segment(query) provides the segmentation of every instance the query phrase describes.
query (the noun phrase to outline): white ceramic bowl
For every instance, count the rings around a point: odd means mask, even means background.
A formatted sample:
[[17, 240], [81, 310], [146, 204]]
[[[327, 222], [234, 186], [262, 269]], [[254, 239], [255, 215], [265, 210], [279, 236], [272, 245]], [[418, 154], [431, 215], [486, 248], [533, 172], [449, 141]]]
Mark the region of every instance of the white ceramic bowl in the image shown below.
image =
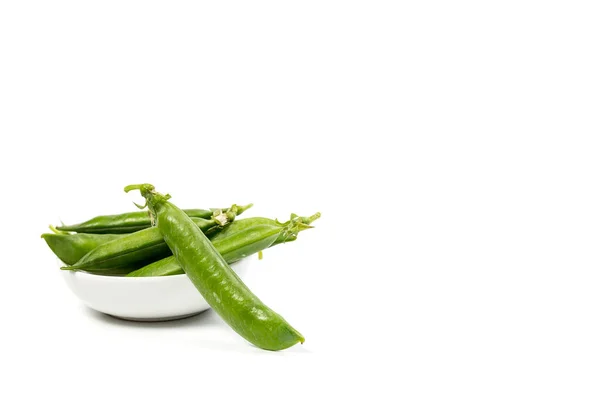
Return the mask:
[[[62, 275], [72, 292], [90, 308], [123, 319], [139, 321], [160, 321], [178, 319], [194, 315], [206, 310], [210, 307], [185, 274], [162, 277], [119, 277], [95, 275], [86, 272], [61, 270]], [[237, 274], [243, 277], [253, 257], [248, 257], [230, 265]]]

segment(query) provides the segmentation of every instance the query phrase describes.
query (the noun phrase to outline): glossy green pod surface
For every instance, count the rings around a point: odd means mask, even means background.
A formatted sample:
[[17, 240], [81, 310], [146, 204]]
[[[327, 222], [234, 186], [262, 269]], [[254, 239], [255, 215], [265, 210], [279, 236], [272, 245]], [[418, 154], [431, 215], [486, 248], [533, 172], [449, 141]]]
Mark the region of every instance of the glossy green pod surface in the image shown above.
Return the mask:
[[[287, 222], [281, 223], [268, 218], [256, 217], [236, 220], [210, 238], [215, 248], [229, 264], [278, 244], [296, 240], [298, 233], [303, 230], [310, 228], [309, 224], [319, 217], [318, 213], [311, 217], [305, 218], [294, 216]], [[173, 255], [164, 259], [154, 262], [128, 274], [129, 277], [142, 277], [165, 276], [185, 273]]]
[[127, 186], [126, 191], [138, 189], [147, 200], [147, 204], [154, 216], [161, 234], [188, 277], [207, 302], [237, 333], [256, 346], [268, 350], [281, 350], [305, 341], [304, 337], [279, 315], [259, 300], [232, 270], [207, 237], [183, 211], [167, 200], [171, 197], [156, 193], [152, 184]]
[[96, 234], [85, 234], [85, 233], [69, 235], [49, 233], [44, 233], [42, 237], [53, 252], [60, 260], [69, 265], [74, 264], [92, 250], [99, 246], [121, 237], [123, 235], [115, 234], [106, 234], [102, 235]]
[[[116, 268], [120, 268], [128, 273], [150, 263], [161, 259], [171, 254], [169, 249], [157, 227], [151, 227], [143, 230], [124, 235], [114, 240], [110, 241], [95, 248], [72, 265], [61, 267], [65, 270], [80, 270], [97, 273], [105, 271], [111, 271]], [[219, 211], [217, 216], [213, 216], [210, 220], [198, 218], [191, 219], [199, 229], [211, 234], [229, 223], [234, 219], [236, 214], [234, 205], [231, 210], [223, 214]]]

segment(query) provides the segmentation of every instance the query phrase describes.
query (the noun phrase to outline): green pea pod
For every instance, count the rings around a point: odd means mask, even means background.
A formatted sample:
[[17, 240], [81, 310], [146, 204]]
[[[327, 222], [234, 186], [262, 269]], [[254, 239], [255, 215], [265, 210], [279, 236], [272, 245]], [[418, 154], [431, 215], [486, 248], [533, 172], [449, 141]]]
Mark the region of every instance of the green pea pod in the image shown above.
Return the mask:
[[[59, 231], [65, 231], [81, 233], [97, 233], [101, 234], [112, 233], [132, 233], [146, 228], [151, 227], [151, 220], [149, 214], [145, 210], [140, 212], [133, 212], [115, 215], [111, 215], [99, 216], [78, 224], [65, 226], [56, 227]], [[199, 209], [189, 209], [183, 211], [191, 217], [197, 218], [210, 219], [215, 211], [220, 210], [224, 213], [227, 209], [213, 209], [209, 210]], [[240, 214], [248, 208], [245, 207], [238, 207], [238, 214]]]
[[280, 316], [260, 301], [233, 271], [206, 236], [184, 212], [168, 201], [170, 196], [157, 193], [151, 184], [126, 186], [125, 191], [138, 189], [147, 200], [147, 204], [153, 215], [162, 236], [186, 274], [207, 302], [237, 333], [256, 346], [268, 350], [282, 350], [299, 342], [304, 343], [304, 337]]
[[[157, 227], [151, 227], [140, 231], [128, 234], [99, 246], [88, 253], [73, 265], [61, 267], [65, 270], [82, 270], [101, 274], [104, 270], [111, 271], [116, 268], [127, 270], [126, 274], [152, 262], [166, 257], [171, 253]], [[210, 220], [198, 218], [192, 220], [196, 226], [210, 235], [234, 220], [237, 212], [237, 206], [233, 205], [225, 214], [218, 210], [214, 212], [214, 216]]]
[[[59, 231], [51, 224], [50, 229], [55, 233], [44, 233], [42, 237], [57, 257], [67, 265], [72, 265], [76, 263], [85, 255], [97, 247], [112, 240], [126, 236], [128, 234], [98, 234], [84, 233], [70, 234], [69, 232]], [[237, 206], [237, 213], [238, 215], [249, 208], [251, 205], [246, 206]]]
[[111, 241], [122, 237], [124, 235], [114, 234], [88, 234], [82, 233], [73, 235], [61, 233], [46, 233], [41, 236], [56, 256], [64, 263], [70, 265], [74, 264], [84, 256], [95, 248]]
[[[311, 228], [310, 223], [320, 217], [320, 212], [311, 217], [305, 218], [296, 216], [292, 213], [292, 218], [287, 222], [283, 223], [270, 219], [258, 217], [236, 220], [210, 238], [215, 248], [229, 264], [278, 244], [296, 240], [298, 233], [303, 230]], [[129, 277], [142, 277], [165, 276], [185, 273], [173, 255], [164, 259], [154, 262], [128, 274]]]

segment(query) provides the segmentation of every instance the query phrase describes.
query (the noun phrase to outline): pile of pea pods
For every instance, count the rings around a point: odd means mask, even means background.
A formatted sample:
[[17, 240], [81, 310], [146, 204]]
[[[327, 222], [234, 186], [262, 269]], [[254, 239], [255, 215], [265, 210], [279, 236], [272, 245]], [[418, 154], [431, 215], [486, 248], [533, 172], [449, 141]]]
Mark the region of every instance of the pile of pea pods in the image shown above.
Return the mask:
[[183, 274], [187, 275], [212, 308], [240, 335], [258, 347], [269, 350], [281, 350], [304, 341], [304, 337], [276, 313], [259, 300], [228, 265], [256, 253], [261, 259], [263, 251], [278, 244], [296, 241], [299, 233], [312, 227], [312, 223], [320, 217], [320, 212], [306, 218], [294, 214], [285, 222], [262, 217], [238, 218], [253, 205], [240, 206], [235, 204], [228, 208], [192, 209], [182, 210], [170, 201], [171, 196], [158, 193], [150, 183], [125, 187], [125, 191], [138, 190], [146, 199], [149, 210], [113, 215], [102, 215], [74, 225], [50, 226], [51, 233], [45, 233], [41, 236], [55, 255], [65, 264], [61, 269], [81, 271], [101, 275], [146, 278]]
[[[44, 233], [42, 237], [53, 252], [69, 269], [85, 271], [96, 274], [118, 276], [141, 277], [166, 276], [185, 273], [172, 255], [157, 226], [152, 226], [150, 212], [139, 211], [115, 215], [99, 216], [78, 224], [54, 227], [50, 226], [51, 233]], [[312, 228], [311, 223], [320, 217], [320, 212], [306, 218], [293, 214], [286, 223], [263, 217], [237, 218], [253, 204], [243, 206], [233, 205], [229, 208], [195, 209], [183, 210], [205, 234], [228, 263], [234, 262], [257, 253], [261, 256], [263, 250], [282, 243], [295, 241], [301, 231]]]

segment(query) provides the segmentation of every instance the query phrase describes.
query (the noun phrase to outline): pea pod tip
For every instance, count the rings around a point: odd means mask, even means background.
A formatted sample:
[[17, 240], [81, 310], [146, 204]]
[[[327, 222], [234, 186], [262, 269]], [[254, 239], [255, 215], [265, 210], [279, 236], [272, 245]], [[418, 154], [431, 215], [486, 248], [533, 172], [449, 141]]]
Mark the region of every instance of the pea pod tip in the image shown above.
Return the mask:
[[238, 214], [242, 214], [245, 211], [252, 207], [253, 207], [253, 203], [250, 203], [244, 206], [237, 206], [237, 210]]

